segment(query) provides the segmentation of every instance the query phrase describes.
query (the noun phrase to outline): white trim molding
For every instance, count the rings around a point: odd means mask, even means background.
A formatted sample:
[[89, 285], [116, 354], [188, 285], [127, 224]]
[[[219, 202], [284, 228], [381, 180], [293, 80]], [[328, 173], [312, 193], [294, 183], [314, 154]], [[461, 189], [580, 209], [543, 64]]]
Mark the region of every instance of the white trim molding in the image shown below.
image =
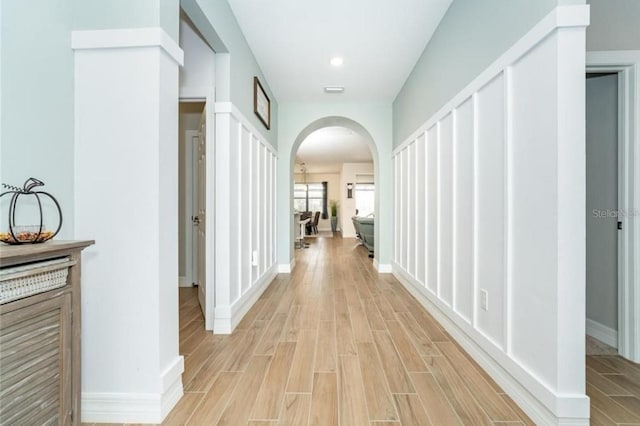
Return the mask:
[[612, 347], [617, 348], [618, 346], [618, 333], [617, 331], [591, 319], [587, 318], [586, 321], [586, 334]]
[[182, 66], [184, 59], [184, 53], [178, 44], [167, 34], [165, 30], [159, 27], [151, 27], [149, 28], [109, 29], [105, 30], [80, 30], [72, 31], [71, 40], [71, 46], [73, 50], [101, 49], [124, 48], [135, 48], [158, 47], [162, 48], [178, 65]]
[[278, 273], [283, 273], [287, 274], [291, 273], [294, 269], [296, 264], [296, 261], [294, 257], [289, 264], [278, 264]]
[[550, 13], [506, 52], [495, 61], [429, 119], [392, 152], [396, 155], [424, 133], [454, 108], [459, 105], [472, 93], [476, 92], [501, 72], [506, 69], [526, 52], [530, 50], [538, 44], [548, 35], [559, 28], [568, 27], [584, 27], [589, 24], [589, 7], [582, 5], [573, 5], [569, 6], [559, 6]]
[[277, 152], [262, 134], [229, 101], [214, 104], [215, 118], [215, 189], [214, 194], [216, 207], [214, 219], [215, 245], [215, 317], [212, 326], [214, 333], [226, 334], [231, 333], [238, 323], [274, 278], [287, 265], [278, 265], [276, 261], [276, 196]]
[[394, 174], [394, 257], [391, 271], [538, 425], [589, 424], [589, 399], [585, 393], [585, 206], [584, 100], [585, 28], [589, 21], [589, 6], [558, 6], [433, 115], [393, 152]]
[[214, 328], [213, 330], [214, 334], [231, 334], [238, 324], [263, 293], [277, 276], [277, 267], [275, 264], [254, 286], [231, 306], [224, 306], [216, 307], [215, 314]]
[[390, 264], [380, 264], [377, 259], [373, 258], [373, 263], [374, 269], [376, 269], [378, 273], [391, 273], [393, 272], [392, 265]]
[[192, 287], [193, 285], [193, 284], [189, 278], [185, 276], [180, 276], [179, 279], [179, 287]]
[[258, 136], [262, 143], [277, 157], [277, 151], [262, 132], [255, 127], [240, 111], [232, 102], [215, 102], [215, 114], [229, 114], [237, 119], [245, 127], [254, 135]]
[[[589, 419], [578, 419], [571, 417], [564, 418], [558, 417], [539, 400], [531, 396], [531, 389], [511, 375], [508, 368], [487, 351], [487, 347], [478, 343], [459, 322], [452, 320], [448, 314], [442, 309], [448, 309], [437, 301], [432, 294], [425, 292], [421, 284], [394, 269], [394, 275], [405, 287], [464, 349], [527, 414], [538, 425], [589, 425]], [[584, 407], [585, 400], [588, 408], [589, 401], [581, 395], [566, 395], [564, 404]], [[545, 388], [550, 397], [552, 392]], [[547, 402], [551, 398], [544, 398]]]
[[183, 391], [181, 376], [184, 370], [184, 358], [180, 355], [170, 367], [166, 369], [160, 380], [161, 388], [159, 393], [131, 393], [83, 392], [81, 396], [81, 419], [82, 423], [161, 423], [182, 397]]
[[620, 355], [636, 363], [640, 363], [640, 288], [638, 282], [640, 259], [640, 227], [634, 217], [640, 210], [640, 150], [640, 50], [632, 51], [597, 51], [587, 52], [586, 59], [587, 70], [591, 72], [617, 72], [619, 87], [619, 149], [621, 153], [621, 164], [619, 176], [620, 187], [619, 194], [619, 210], [633, 213], [622, 219], [623, 227], [619, 232], [618, 249], [619, 255], [618, 266], [618, 348]]

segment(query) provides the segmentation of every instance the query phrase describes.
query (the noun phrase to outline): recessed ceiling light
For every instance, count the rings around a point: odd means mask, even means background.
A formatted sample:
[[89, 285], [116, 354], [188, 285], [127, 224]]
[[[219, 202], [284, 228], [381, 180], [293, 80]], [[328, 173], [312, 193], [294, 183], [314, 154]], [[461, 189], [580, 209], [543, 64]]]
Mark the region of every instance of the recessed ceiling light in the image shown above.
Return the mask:
[[335, 67], [339, 67], [343, 65], [343, 58], [338, 56], [331, 58], [330, 63], [331, 65]]
[[328, 86], [323, 88], [326, 93], [340, 93], [344, 92], [344, 87], [338, 86]]

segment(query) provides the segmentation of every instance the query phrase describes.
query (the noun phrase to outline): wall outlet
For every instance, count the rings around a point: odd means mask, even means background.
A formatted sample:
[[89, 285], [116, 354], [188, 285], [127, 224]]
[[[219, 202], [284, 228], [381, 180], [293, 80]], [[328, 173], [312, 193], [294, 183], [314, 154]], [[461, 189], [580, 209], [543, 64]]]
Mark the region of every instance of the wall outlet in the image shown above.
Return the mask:
[[258, 266], [258, 252], [256, 251], [252, 251], [251, 261], [251, 265], [254, 266]]
[[488, 311], [488, 291], [484, 289], [481, 289], [480, 291], [481, 301], [480, 299], [481, 304], [481, 308], [486, 311]]

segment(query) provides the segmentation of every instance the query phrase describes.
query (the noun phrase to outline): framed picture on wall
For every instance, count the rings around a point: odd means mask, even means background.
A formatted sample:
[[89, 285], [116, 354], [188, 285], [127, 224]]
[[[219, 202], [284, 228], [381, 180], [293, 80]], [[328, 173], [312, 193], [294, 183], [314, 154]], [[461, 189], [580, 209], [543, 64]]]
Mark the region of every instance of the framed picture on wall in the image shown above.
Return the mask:
[[254, 112], [265, 126], [268, 129], [270, 129], [270, 100], [260, 82], [259, 81], [258, 77], [254, 77]]

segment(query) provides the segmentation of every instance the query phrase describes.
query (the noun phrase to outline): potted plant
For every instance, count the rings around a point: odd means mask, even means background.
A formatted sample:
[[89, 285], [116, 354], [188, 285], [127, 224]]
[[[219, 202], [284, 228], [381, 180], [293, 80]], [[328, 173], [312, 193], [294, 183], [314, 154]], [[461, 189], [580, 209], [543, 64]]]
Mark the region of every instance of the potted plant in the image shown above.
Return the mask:
[[332, 232], [336, 232], [337, 230], [337, 217], [338, 205], [338, 201], [334, 200], [330, 200], [331, 220], [331, 228]]

